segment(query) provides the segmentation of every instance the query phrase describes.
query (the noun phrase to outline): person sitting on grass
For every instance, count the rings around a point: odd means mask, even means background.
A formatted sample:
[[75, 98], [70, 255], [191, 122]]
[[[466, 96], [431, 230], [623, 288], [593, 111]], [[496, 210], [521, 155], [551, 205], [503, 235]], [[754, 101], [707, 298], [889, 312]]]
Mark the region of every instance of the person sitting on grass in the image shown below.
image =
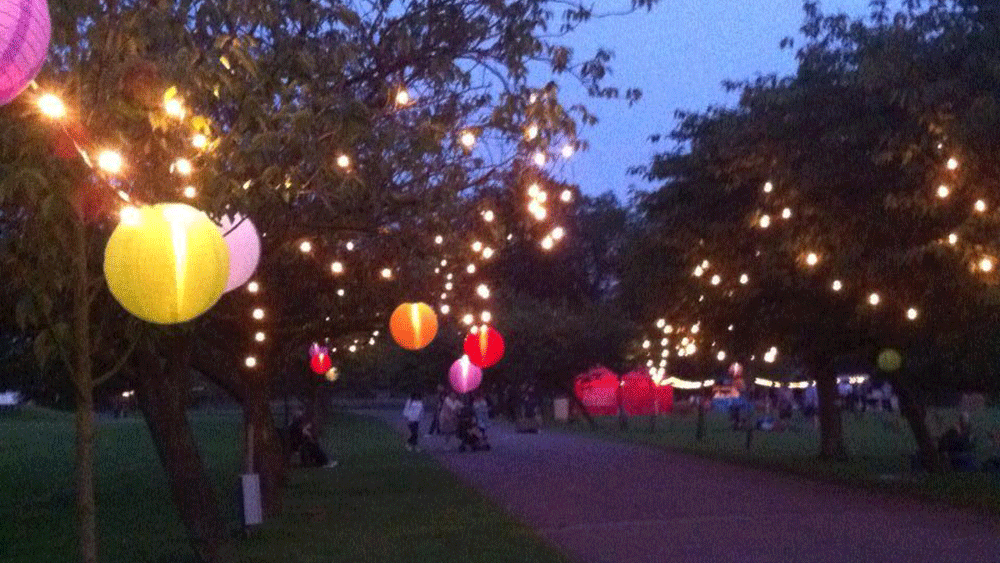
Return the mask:
[[304, 411], [300, 407], [296, 412], [290, 430], [290, 443], [293, 453], [299, 454], [300, 465], [304, 467], [320, 467], [331, 468], [336, 466], [338, 462], [335, 459], [331, 461], [321, 447], [315, 434], [313, 424], [305, 415]]

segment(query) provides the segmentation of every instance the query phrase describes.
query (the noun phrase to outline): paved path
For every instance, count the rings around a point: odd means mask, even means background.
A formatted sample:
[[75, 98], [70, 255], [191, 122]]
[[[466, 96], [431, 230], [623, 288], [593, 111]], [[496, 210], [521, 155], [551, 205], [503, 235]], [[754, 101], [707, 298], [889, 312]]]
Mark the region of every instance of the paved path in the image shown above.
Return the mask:
[[454, 473], [509, 510], [551, 542], [583, 562], [604, 563], [842, 563], [1000, 563], [1000, 521], [973, 513], [701, 459], [638, 445], [608, 442], [581, 435], [547, 432], [536, 435], [517, 434], [503, 424], [490, 430], [491, 452], [461, 453], [445, 449], [438, 437], [422, 438], [424, 445]]

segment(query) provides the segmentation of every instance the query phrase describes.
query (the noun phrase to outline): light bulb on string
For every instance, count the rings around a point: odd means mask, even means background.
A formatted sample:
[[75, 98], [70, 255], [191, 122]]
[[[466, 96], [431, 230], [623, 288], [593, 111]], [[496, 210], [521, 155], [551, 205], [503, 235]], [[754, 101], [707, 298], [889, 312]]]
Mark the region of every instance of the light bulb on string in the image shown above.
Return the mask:
[[649, 340], [645, 340], [642, 344], [642, 348], [645, 349], [649, 349], [651, 346], [651, 341]]
[[309, 253], [312, 251], [312, 245], [310, 241], [306, 240], [307, 241], [302, 241], [299, 246], [299, 250], [304, 254]]
[[466, 268], [466, 272], [469, 274], [474, 274], [476, 271], [476, 265], [469, 263]]
[[487, 299], [490, 297], [490, 292], [488, 287], [484, 284], [480, 284], [476, 290], [480, 298]]
[[721, 282], [721, 277], [717, 274], [712, 276], [711, 280], [710, 280], [712, 285], [716, 286], [720, 284]]
[[488, 323], [491, 321], [492, 317], [490, 311], [486, 310], [482, 311], [480, 316], [481, 322]]
[[763, 187], [763, 191], [766, 193], [770, 193], [772, 192], [774, 187], [772, 182], [769, 181], [765, 183]]
[[66, 108], [60, 98], [51, 93], [47, 93], [40, 96], [37, 101], [37, 104], [42, 114], [51, 119], [60, 119], [66, 115]]
[[950, 194], [950, 189], [948, 186], [941, 184], [937, 189], [936, 194], [938, 198], [943, 199], [947, 198]]
[[355, 246], [353, 242], [352, 241], [348, 241], [345, 245], [346, 250], [349, 251], [353, 251]]
[[541, 242], [541, 247], [547, 251], [552, 249], [554, 245], [554, 241], [551, 236], [545, 236]]
[[533, 161], [535, 165], [541, 167], [545, 165], [547, 160], [546, 154], [538, 150], [533, 156]]
[[907, 319], [912, 321], [917, 319], [919, 315], [919, 313], [917, 309], [913, 307], [911, 307], [907, 310], [906, 315]]
[[196, 197], [197, 193], [195, 186], [188, 186], [184, 188], [183, 193], [184, 197], [191, 199]]
[[460, 143], [467, 149], [471, 149], [475, 145], [476, 141], [476, 137], [474, 133], [470, 131], [464, 131], [460, 137]]
[[658, 319], [656, 323], [657, 328], [664, 328], [664, 327], [666, 323], [665, 319], [661, 318], [662, 319]]
[[540, 192], [540, 187], [538, 183], [533, 183], [529, 185], [527, 191], [527, 195], [533, 199], [537, 199], [538, 195]]
[[949, 244], [952, 245], [956, 245], [958, 241], [958, 235], [955, 233], [950, 233], [947, 239]]
[[994, 268], [994, 260], [990, 257], [983, 257], [979, 262], [978, 266], [980, 270], [987, 273], [992, 271]]
[[342, 262], [338, 261], [331, 262], [331, 269], [332, 273], [337, 274], [342, 274], [344, 271], [344, 266]]
[[446, 315], [450, 313], [450, 306], [447, 304], [442, 304], [439, 309], [441, 313], [442, 314]]
[[564, 158], [570, 158], [574, 153], [574, 147], [568, 143], [564, 145], [561, 150], [561, 153]]
[[561, 194], [560, 198], [564, 203], [568, 203], [572, 201], [573, 196], [572, 191], [568, 189], [564, 189]]
[[205, 148], [208, 144], [208, 139], [206, 135], [199, 133], [197, 133], [192, 136], [192, 146], [197, 149], [201, 149]]
[[490, 222], [494, 221], [495, 217], [495, 213], [491, 210], [487, 210], [483, 212], [483, 217], [484, 221], [489, 222]]
[[875, 292], [871, 292], [868, 297], [868, 303], [872, 306], [876, 306], [880, 303], [881, 299], [880, 295]]
[[975, 202], [974, 207], [975, 211], [980, 213], [985, 212], [987, 208], [986, 203], [984, 200], [980, 199]]
[[745, 285], [749, 282], [749, 278], [747, 274], [743, 273], [739, 278], [739, 282], [741, 285]]
[[116, 151], [108, 149], [105, 149], [100, 152], [97, 159], [98, 167], [103, 171], [110, 174], [119, 174], [122, 170], [124, 166], [124, 162], [121, 154]]
[[255, 281], [252, 281], [248, 283], [247, 288], [248, 292], [254, 294], [258, 292], [260, 288], [259, 283]]
[[342, 298], [345, 294], [345, 290], [343, 288], [339, 288], [337, 291], [337, 295]]
[[529, 140], [533, 140], [538, 136], [539, 130], [538, 126], [532, 123], [526, 130], [526, 135]]
[[702, 267], [703, 266], [697, 265], [699, 266], [696, 266], [692, 274], [696, 277], [700, 277], [703, 275], [704, 271]]
[[819, 256], [813, 252], [809, 252], [806, 257], [806, 262], [808, 266], [814, 266], [818, 264], [819, 260]]
[[263, 320], [265, 315], [264, 310], [261, 308], [255, 308], [252, 312], [252, 317], [256, 320]]
[[482, 256], [484, 259], [488, 260], [493, 256], [494, 252], [492, 248], [488, 247], [487, 247], [483, 249]]
[[453, 289], [453, 285], [451, 282], [447, 282], [444, 287], [446, 291], [450, 291]]
[[560, 226], [556, 226], [551, 232], [550, 236], [556, 241], [560, 240], [564, 237], [565, 233], [564, 229]]
[[947, 160], [946, 166], [948, 170], [952, 171], [956, 170], [959, 166], [959, 162], [958, 161], [955, 157], [952, 157]]
[[179, 158], [174, 161], [171, 167], [172, 171], [183, 176], [186, 176], [191, 174], [193, 170], [193, 167], [189, 159], [184, 158]]
[[771, 222], [770, 216], [765, 214], [760, 217], [759, 222], [759, 226], [762, 228], [767, 228], [770, 226], [770, 222]]
[[186, 113], [186, 111], [181, 100], [175, 97], [172, 97], [164, 101], [164, 112], [177, 119], [183, 119]]
[[410, 94], [406, 88], [400, 88], [397, 92], [395, 98], [396, 104], [400, 106], [405, 106], [409, 104], [411, 100]]
[[392, 276], [392, 270], [389, 268], [383, 268], [380, 273], [382, 278], [385, 279], [390, 279]]
[[343, 169], [345, 169], [349, 167], [351, 163], [351, 158], [344, 154], [337, 155], [336, 162], [337, 166]]
[[476, 241], [472, 243], [471, 247], [474, 252], [478, 253], [482, 250], [483, 246], [483, 245], [480, 241]]
[[257, 342], [261, 342], [265, 341], [266, 337], [265, 333], [261, 331], [257, 331], [255, 335], [255, 339]]
[[792, 215], [791, 209], [786, 207], [787, 208], [784, 208], [781, 215], [783, 219], [789, 219]]
[[472, 325], [474, 321], [474, 318], [472, 314], [468, 313], [463, 316], [462, 321], [465, 325]]
[[444, 238], [443, 240], [443, 236], [439, 235], [437, 235], [434, 240], [435, 244], [439, 245], [443, 244]]
[[245, 366], [249, 368], [253, 368], [257, 366], [257, 362], [256, 358], [252, 356], [249, 356], [245, 358]]
[[834, 280], [831, 285], [831, 287], [833, 291], [838, 292], [842, 289], [843, 285], [841, 281], [839, 280]]

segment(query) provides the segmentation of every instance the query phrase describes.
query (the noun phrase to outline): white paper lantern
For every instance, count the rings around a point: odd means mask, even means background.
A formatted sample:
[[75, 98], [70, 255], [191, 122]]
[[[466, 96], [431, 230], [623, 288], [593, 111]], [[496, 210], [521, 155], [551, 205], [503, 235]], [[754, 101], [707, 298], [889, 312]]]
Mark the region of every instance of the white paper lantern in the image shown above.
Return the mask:
[[248, 281], [255, 271], [260, 259], [260, 240], [256, 229], [250, 219], [238, 214], [231, 219], [227, 216], [223, 217], [220, 222], [220, 229], [229, 249], [229, 276], [225, 290], [227, 292], [241, 286]]

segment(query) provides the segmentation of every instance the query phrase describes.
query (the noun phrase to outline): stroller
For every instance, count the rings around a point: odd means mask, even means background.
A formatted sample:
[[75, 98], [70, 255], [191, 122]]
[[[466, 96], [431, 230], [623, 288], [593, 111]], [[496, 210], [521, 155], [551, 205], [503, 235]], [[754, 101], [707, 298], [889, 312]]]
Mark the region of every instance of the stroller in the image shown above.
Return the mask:
[[475, 451], [489, 451], [491, 448], [486, 439], [485, 433], [477, 422], [474, 410], [470, 407], [463, 407], [458, 414], [456, 434], [460, 441], [459, 451], [464, 452], [468, 450]]

